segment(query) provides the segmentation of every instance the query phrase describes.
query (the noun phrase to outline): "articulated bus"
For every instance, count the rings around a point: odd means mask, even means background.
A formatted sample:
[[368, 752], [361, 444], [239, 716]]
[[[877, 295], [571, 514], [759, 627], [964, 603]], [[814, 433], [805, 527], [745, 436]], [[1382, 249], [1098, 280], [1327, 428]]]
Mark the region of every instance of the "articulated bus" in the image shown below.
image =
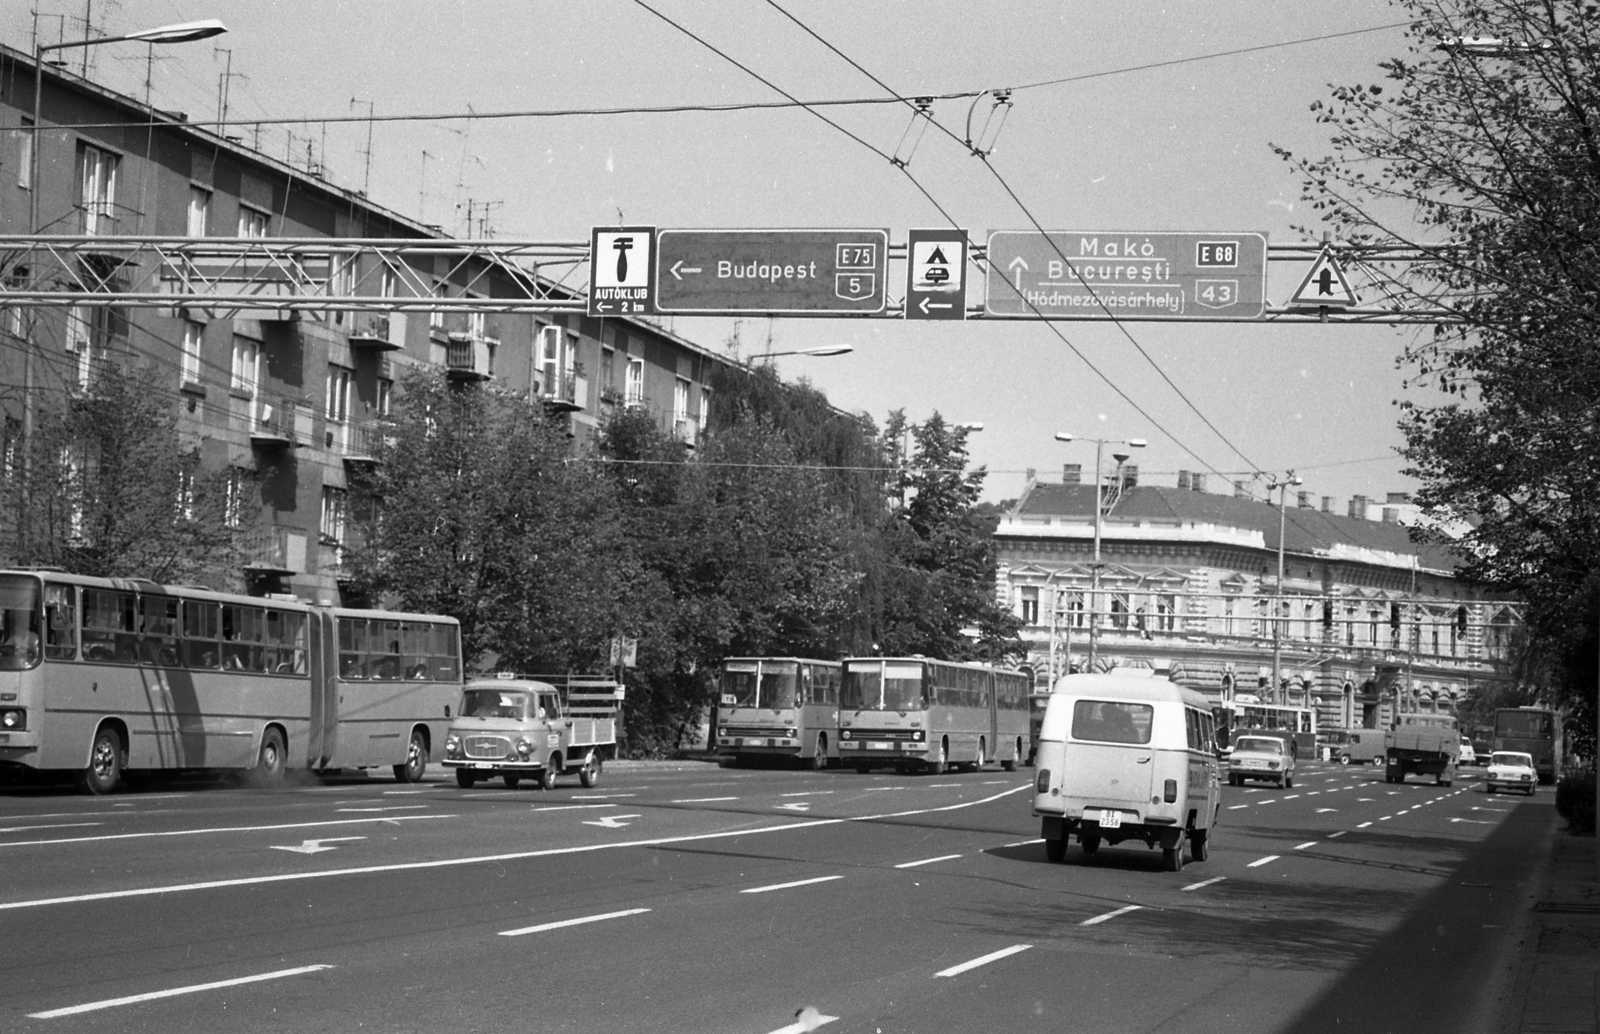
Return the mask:
[[264, 785], [278, 782], [287, 767], [320, 770], [390, 766], [401, 782], [420, 780], [434, 745], [443, 746], [451, 707], [461, 697], [462, 669], [458, 623], [446, 617], [310, 605], [298, 600], [235, 595], [137, 580], [91, 578], [52, 572], [0, 570], [0, 767], [75, 774], [81, 788], [94, 795], [113, 792], [127, 770], [238, 770]]
[[839, 759], [838, 726], [841, 666], [838, 662], [791, 658], [755, 658], [729, 658], [723, 663], [718, 713], [717, 751], [740, 762], [758, 758], [796, 758], [818, 770]]
[[975, 663], [944, 662], [922, 658], [847, 658], [840, 701], [839, 743], [841, 762], [864, 774], [873, 767], [892, 766], [904, 772], [916, 767], [938, 774], [955, 764], [981, 769], [988, 760], [997, 759], [1008, 772], [1028, 756], [1030, 678], [1026, 673]]
[[1310, 759], [1316, 757], [1317, 743], [1316, 711], [1312, 708], [1269, 704], [1237, 699], [1212, 706], [1218, 747], [1231, 748], [1234, 736], [1267, 733], [1287, 740], [1295, 758]]
[[1495, 713], [1492, 742], [1493, 751], [1511, 751], [1527, 753], [1532, 756], [1539, 783], [1548, 785], [1554, 782], [1558, 768], [1557, 747], [1559, 734], [1557, 713], [1550, 709], [1533, 707], [1499, 708]]

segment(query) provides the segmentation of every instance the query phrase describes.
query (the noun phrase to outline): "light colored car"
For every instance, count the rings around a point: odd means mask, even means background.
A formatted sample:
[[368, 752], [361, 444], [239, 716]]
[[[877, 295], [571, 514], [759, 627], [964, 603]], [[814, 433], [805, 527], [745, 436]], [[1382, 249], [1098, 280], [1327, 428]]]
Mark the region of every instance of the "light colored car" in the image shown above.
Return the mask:
[[1531, 755], [1523, 752], [1495, 751], [1489, 757], [1486, 779], [1486, 792], [1493, 793], [1500, 789], [1517, 789], [1530, 796], [1534, 795], [1537, 782], [1537, 777]]
[[1230, 785], [1239, 786], [1252, 779], [1274, 782], [1280, 787], [1292, 787], [1295, 767], [1295, 758], [1282, 739], [1270, 736], [1240, 736], [1235, 738], [1228, 766]]
[[1476, 764], [1477, 759], [1475, 749], [1470, 741], [1467, 737], [1463, 736], [1460, 739], [1460, 751], [1458, 760], [1458, 764], [1463, 765]]

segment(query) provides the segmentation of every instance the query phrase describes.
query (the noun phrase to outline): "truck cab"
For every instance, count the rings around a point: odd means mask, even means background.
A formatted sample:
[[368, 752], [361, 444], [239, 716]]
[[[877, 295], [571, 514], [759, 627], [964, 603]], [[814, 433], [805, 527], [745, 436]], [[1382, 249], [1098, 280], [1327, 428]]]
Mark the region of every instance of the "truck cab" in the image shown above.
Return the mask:
[[575, 715], [569, 695], [552, 682], [513, 675], [474, 679], [465, 685], [456, 718], [452, 722], [445, 743], [444, 766], [454, 769], [458, 785], [469, 789], [479, 780], [500, 776], [507, 788], [514, 788], [525, 778], [536, 780], [543, 789], [552, 789], [559, 774], [576, 771], [584, 788], [596, 784], [606, 756], [615, 750], [617, 725], [613, 716]]

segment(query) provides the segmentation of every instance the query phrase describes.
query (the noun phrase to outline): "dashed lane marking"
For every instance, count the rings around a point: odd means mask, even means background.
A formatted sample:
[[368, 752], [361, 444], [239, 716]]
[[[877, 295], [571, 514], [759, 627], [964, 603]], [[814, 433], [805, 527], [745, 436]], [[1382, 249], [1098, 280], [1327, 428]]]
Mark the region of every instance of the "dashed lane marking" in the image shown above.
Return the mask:
[[1144, 906], [1134, 905], [1129, 905], [1094, 917], [1080, 923], [1081, 926], [1095, 925], [1142, 908]]
[[1364, 828], [1368, 827], [1372, 825], [1372, 821], [1369, 821], [1358, 824], [1357, 828]]
[[[935, 973], [934, 977], [952, 977], [998, 960], [1030, 949], [1033, 945], [1025, 944], [1017, 944]], [[1140, 906], [1130, 906], [1131, 910]]]
[[1023, 846], [1027, 846], [1035, 844], [1044, 843], [1044, 838], [1037, 838], [1033, 839], [1012, 843], [1002, 845], [1003, 848], [1013, 848]]
[[381, 818], [355, 818], [257, 826], [213, 827], [181, 830], [112, 834], [0, 843], [0, 848], [51, 845], [146, 838], [187, 836], [214, 833], [272, 832], [290, 829], [301, 829], [376, 823], [390, 823], [455, 818], [459, 816], [447, 814], [429, 814], [431, 815], [389, 816]]
[[1226, 877], [1219, 876], [1186, 886], [1180, 889], [1184, 892], [1194, 891], [1214, 884], [1225, 880]]
[[693, 803], [704, 803], [734, 801], [740, 799], [736, 796], [728, 796], [726, 797], [717, 797], [682, 799], [676, 799], [669, 802], [674, 804]]
[[947, 855], [898, 864], [893, 867], [897, 869], [906, 869], [954, 859], [961, 857], [960, 853]]
[[1269, 855], [1248, 864], [1247, 866], [1252, 868], [1262, 866], [1280, 858], [1280, 855]]
[[1347, 831], [1340, 830], [1328, 834], [1329, 838], [1335, 838], [1344, 836]]
[[499, 932], [499, 936], [512, 937], [543, 932], [550, 930], [564, 928], [646, 913], [652, 910], [648, 908], [631, 909], [559, 921], [555, 921], [528, 927]]
[[1299, 851], [1315, 846], [1318, 841], [1310, 841], [1295, 846], [1293, 850]]
[[316, 964], [226, 980], [162, 990], [29, 1014], [29, 1018], [50, 1019], [127, 1005], [253, 983], [289, 977], [334, 968], [326, 964]]
[[840, 874], [788, 882], [780, 884], [742, 890], [740, 893], [747, 894], [753, 894], [781, 890], [839, 880], [843, 878]]

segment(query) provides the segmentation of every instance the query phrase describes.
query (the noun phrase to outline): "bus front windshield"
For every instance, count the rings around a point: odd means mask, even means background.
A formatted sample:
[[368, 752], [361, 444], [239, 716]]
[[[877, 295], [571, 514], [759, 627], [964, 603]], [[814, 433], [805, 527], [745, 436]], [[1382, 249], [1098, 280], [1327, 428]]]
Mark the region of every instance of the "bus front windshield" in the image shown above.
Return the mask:
[[1552, 736], [1552, 722], [1549, 712], [1533, 711], [1500, 711], [1496, 719], [1496, 735], [1504, 737], [1537, 739]]
[[39, 614], [39, 586], [36, 580], [27, 576], [9, 575], [0, 578], [0, 670], [24, 670], [38, 663], [40, 656]]
[[921, 666], [917, 664], [903, 664], [872, 662], [850, 665], [845, 672], [841, 692], [841, 706], [858, 710], [909, 711], [926, 709]]
[[723, 706], [748, 707], [756, 707], [758, 702], [758, 678], [757, 665], [754, 663], [735, 665], [729, 664], [724, 668], [721, 688], [722, 702]]
[[770, 709], [790, 709], [798, 705], [798, 665], [794, 663], [763, 663], [761, 667], [759, 701], [758, 706]]

